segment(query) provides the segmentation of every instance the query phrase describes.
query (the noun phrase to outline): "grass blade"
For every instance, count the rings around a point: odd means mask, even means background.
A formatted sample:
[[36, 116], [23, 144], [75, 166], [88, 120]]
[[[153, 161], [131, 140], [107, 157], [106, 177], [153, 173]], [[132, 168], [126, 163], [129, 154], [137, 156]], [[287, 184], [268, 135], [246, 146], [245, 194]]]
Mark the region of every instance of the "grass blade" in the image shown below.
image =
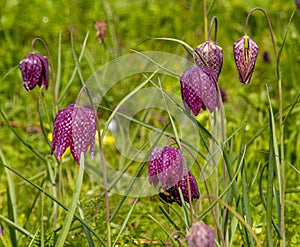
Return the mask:
[[79, 200], [80, 192], [82, 184], [84, 172], [84, 156], [81, 152], [79, 169], [76, 182], [75, 189], [70, 206], [66, 217], [60, 234], [56, 243], [55, 247], [61, 247], [63, 246], [68, 234], [71, 225], [73, 220], [78, 201]]

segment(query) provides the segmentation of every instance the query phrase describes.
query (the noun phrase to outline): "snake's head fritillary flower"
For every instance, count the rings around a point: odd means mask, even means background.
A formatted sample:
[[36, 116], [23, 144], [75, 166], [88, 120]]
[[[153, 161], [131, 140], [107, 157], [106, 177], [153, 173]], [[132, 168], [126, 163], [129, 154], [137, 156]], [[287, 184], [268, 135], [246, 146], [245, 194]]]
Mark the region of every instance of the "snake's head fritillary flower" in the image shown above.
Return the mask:
[[179, 148], [175, 148], [168, 146], [161, 148], [155, 148], [152, 152], [149, 161], [148, 171], [149, 179], [150, 184], [157, 186], [159, 181], [163, 184], [169, 187], [176, 185], [183, 177], [185, 173], [185, 166], [183, 157], [182, 152]]
[[216, 109], [215, 108], [220, 106], [218, 94], [218, 89], [216, 81], [211, 68], [203, 66], [196, 66], [191, 68], [186, 69], [182, 75], [180, 76], [181, 92], [184, 105], [187, 111], [191, 110], [196, 117], [202, 108], [204, 111], [207, 107], [211, 113]]
[[23, 84], [26, 90], [30, 91], [31, 90], [37, 85], [41, 88], [45, 88], [47, 91], [48, 87], [48, 73], [49, 75], [48, 66], [48, 61], [47, 57], [37, 53], [31, 53], [27, 55], [26, 55], [20, 63], [19, 65], [21, 72], [22, 76]]
[[300, 12], [300, 0], [295, 0], [296, 7], [298, 12]]
[[[198, 46], [195, 50], [196, 54], [195, 58], [195, 62], [197, 66], [207, 66], [211, 68], [216, 81], [217, 81], [222, 68], [223, 60], [223, 51], [221, 47], [217, 45], [217, 43], [213, 41], [206, 41]], [[198, 57], [201, 56], [201, 58], [205, 61], [203, 61]]]
[[197, 222], [190, 228], [186, 236], [187, 244], [190, 247], [213, 247], [215, 246], [214, 241], [214, 234], [212, 229], [208, 226], [206, 224]]
[[233, 47], [235, 63], [239, 74], [239, 79], [241, 83], [247, 84], [250, 82], [252, 74], [254, 70], [255, 64], [257, 58], [258, 52], [258, 47], [256, 44], [249, 36], [246, 35], [241, 38], [235, 42], [234, 41]]
[[189, 203], [189, 191], [188, 180], [189, 182], [191, 194], [191, 201], [193, 201], [193, 199], [199, 199], [200, 195], [198, 188], [198, 186], [195, 178], [191, 172], [189, 170], [187, 175], [185, 174], [181, 180], [175, 186], [168, 190], [168, 191], [172, 191], [172, 195], [174, 199], [174, 202], [176, 202], [181, 206], [182, 206], [182, 202], [180, 196], [179, 189], [180, 187], [183, 197], [184, 201]]
[[76, 106], [75, 104], [71, 104], [66, 108], [61, 110], [57, 113], [54, 124], [53, 137], [52, 142], [51, 153], [56, 152], [56, 158], [59, 159], [63, 154], [67, 148], [70, 147], [70, 150], [76, 162], [79, 164], [80, 160], [80, 154], [83, 153], [85, 154], [90, 145], [90, 151], [93, 159], [94, 155], [94, 145], [96, 129], [96, 118], [95, 114], [93, 110], [83, 106]]

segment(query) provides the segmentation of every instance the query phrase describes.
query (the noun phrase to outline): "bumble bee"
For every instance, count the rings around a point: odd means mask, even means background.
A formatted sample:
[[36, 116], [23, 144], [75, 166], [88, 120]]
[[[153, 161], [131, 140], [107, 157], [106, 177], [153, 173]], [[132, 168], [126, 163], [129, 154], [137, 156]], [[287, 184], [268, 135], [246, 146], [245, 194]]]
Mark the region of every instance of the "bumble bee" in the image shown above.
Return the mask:
[[164, 203], [172, 203], [176, 201], [175, 188], [175, 186], [173, 186], [169, 188], [164, 185], [162, 185], [159, 190], [158, 196], [161, 202], [162, 201]]

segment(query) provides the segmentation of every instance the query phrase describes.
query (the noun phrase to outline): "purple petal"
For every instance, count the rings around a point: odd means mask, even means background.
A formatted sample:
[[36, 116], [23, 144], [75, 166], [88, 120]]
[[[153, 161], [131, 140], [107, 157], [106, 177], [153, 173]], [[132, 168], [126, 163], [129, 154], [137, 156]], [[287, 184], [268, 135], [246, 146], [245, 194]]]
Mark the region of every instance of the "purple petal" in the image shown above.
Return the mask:
[[71, 116], [73, 121], [72, 126], [72, 141], [70, 147], [71, 152], [78, 165], [80, 161], [80, 154], [81, 152], [85, 154], [90, 146], [91, 153], [93, 159], [94, 157], [94, 144], [96, 129], [96, 120], [95, 116], [94, 111], [86, 107], [81, 107], [75, 106]]
[[38, 84], [41, 89], [42, 89], [44, 86], [46, 90], [48, 89], [49, 81], [49, 76], [48, 65], [48, 61], [47, 57], [44, 56], [40, 54], [35, 54], [40, 60], [42, 64], [42, 72], [41, 77]]
[[221, 47], [217, 45], [217, 43], [213, 41], [206, 41], [197, 47], [195, 51], [198, 53], [205, 62], [205, 63], [199, 58], [197, 54], [196, 53], [195, 60], [196, 65], [201, 67], [203, 66], [207, 66], [211, 68], [216, 81], [217, 81], [222, 68], [223, 60], [223, 51]]
[[80, 153], [86, 153], [89, 146], [91, 151], [92, 159], [94, 156], [94, 144], [96, 129], [96, 120], [95, 116], [94, 111], [86, 107], [77, 106], [71, 103], [67, 108], [59, 111], [55, 119], [51, 152], [52, 153], [56, 150], [56, 158], [59, 159], [63, 154], [69, 145], [72, 154], [76, 162], [79, 164], [80, 160]]
[[58, 112], [55, 119], [52, 140], [51, 154], [52, 153], [56, 150], [56, 158], [58, 159], [62, 156], [66, 149], [70, 146], [72, 139], [71, 140], [72, 134], [72, 113], [75, 105], [71, 103], [68, 107], [62, 110], [58, 111]]
[[23, 85], [28, 91], [31, 90], [38, 84], [42, 74], [43, 66], [41, 60], [33, 53], [28, 54], [30, 55], [25, 56], [21, 62], [19, 64], [22, 76], [23, 81]]
[[[200, 193], [199, 192], [197, 183], [195, 179], [195, 178], [191, 172], [192, 171], [188, 171], [188, 177], [190, 185], [191, 197], [192, 201], [194, 198], [197, 199], [200, 197]], [[187, 202], [189, 202], [188, 187], [188, 181], [186, 176], [186, 174], [180, 182], [179, 182], [178, 186], [181, 188], [184, 199]]]
[[194, 68], [189, 68], [185, 70], [183, 74], [180, 76], [181, 92], [184, 105], [187, 111], [191, 109], [194, 115], [197, 116], [201, 108], [204, 110], [206, 109], [200, 97], [200, 78], [199, 73], [201, 73], [200, 68], [198, 67], [192, 67]]
[[239, 74], [239, 79], [241, 83], [243, 83], [247, 84], [250, 82], [252, 74], [254, 70], [256, 60], [258, 53], [258, 47], [254, 41], [248, 36], [243, 36], [243, 37], [236, 41], [233, 45], [235, 63]]
[[192, 227], [191, 227], [186, 235], [186, 237], [187, 243], [189, 247], [214, 247], [215, 245], [214, 237], [214, 233], [212, 229], [208, 226], [203, 223], [196, 222]]
[[159, 181], [158, 176], [157, 176], [159, 172], [162, 172], [163, 168], [163, 152], [164, 148], [155, 148], [151, 153], [148, 166], [148, 174], [149, 178], [148, 179], [150, 184], [151, 184], [156, 187], [157, 186]]
[[166, 185], [169, 187], [171, 187], [177, 184], [183, 177], [185, 173], [185, 168], [184, 159], [182, 153], [180, 149], [167, 146], [164, 150], [163, 153], [163, 171], [158, 174], [158, 177], [162, 184]]
[[205, 106], [209, 109], [210, 112], [213, 112], [216, 107], [220, 107], [219, 102], [217, 84], [210, 68], [206, 67], [202, 68], [203, 73], [201, 74], [202, 76], [201, 84], [200, 97]]
[[182, 96], [185, 107], [192, 110], [193, 114], [197, 116], [201, 108], [204, 110], [208, 108], [211, 112], [215, 110], [216, 107], [219, 107], [218, 92], [217, 85], [211, 69], [207, 67], [201, 66], [203, 67], [195, 67], [186, 69], [180, 78]]

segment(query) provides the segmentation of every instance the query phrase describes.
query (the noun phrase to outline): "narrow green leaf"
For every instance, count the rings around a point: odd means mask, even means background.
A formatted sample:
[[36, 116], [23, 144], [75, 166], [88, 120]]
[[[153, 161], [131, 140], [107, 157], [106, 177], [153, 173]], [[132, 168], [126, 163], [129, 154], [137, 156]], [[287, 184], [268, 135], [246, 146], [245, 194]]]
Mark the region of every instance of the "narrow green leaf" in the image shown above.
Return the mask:
[[[125, 228], [128, 221], [131, 215], [136, 204], [138, 200], [139, 196], [137, 197], [136, 198], [131, 206], [131, 207], [127, 214], [119, 231], [117, 237], [116, 237], [114, 242], [112, 246], [115, 246], [117, 243], [122, 233]], [[141, 191], [142, 193], [142, 190]]]
[[[8, 211], [9, 218], [12, 222], [16, 222], [18, 221], [17, 212], [17, 203], [15, 190], [15, 186], [13, 178], [13, 174], [7, 169], [5, 169], [6, 173], [7, 181], [8, 185], [7, 186], [7, 191], [8, 199], [7, 197]], [[14, 227], [10, 226], [9, 227], [11, 242], [17, 246], [17, 234]], [[0, 149], [0, 155], [1, 159], [4, 164], [8, 165], [1, 148]]]
[[77, 205], [79, 198], [83, 179], [84, 171], [84, 155], [85, 154], [81, 153], [80, 158], [80, 163], [75, 186], [75, 191], [74, 191], [70, 206], [62, 227], [60, 235], [58, 237], [55, 247], [62, 247], [64, 244], [66, 239], [69, 232], [70, 227], [72, 223]]
[[[95, 245], [90, 232], [87, 228], [83, 225], [84, 230], [87, 240], [89, 244], [89, 247], [95, 247]], [[79, 214], [82, 220], [85, 220], [83, 221], [87, 222], [83, 209], [81, 205], [80, 201], [78, 201], [78, 208]]]

